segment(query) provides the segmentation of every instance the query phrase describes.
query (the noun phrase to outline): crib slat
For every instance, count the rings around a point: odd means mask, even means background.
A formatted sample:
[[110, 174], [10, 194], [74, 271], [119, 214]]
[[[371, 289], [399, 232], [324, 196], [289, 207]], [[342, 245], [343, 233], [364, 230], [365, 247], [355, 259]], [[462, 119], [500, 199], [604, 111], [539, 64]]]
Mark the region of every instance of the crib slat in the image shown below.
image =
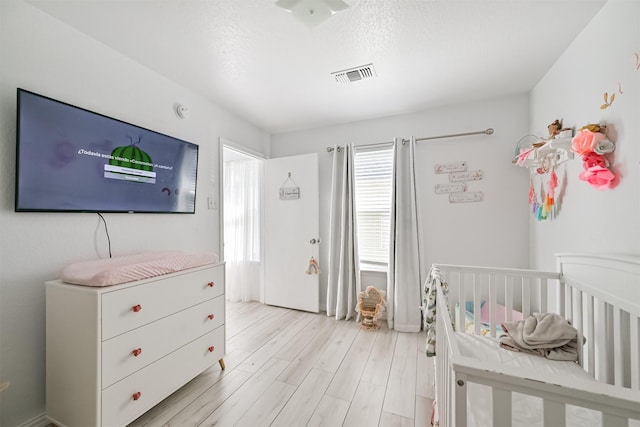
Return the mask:
[[548, 299], [548, 279], [544, 278], [541, 278], [540, 281], [539, 287], [540, 309], [540, 313], [544, 313], [548, 312], [548, 305], [547, 307]]
[[455, 310], [455, 306], [459, 303], [459, 287], [454, 279], [455, 273], [449, 273], [447, 278], [449, 289], [449, 313], [451, 313], [451, 317], [454, 325], [454, 330], [458, 329], [459, 318]]
[[449, 348], [444, 328], [440, 321], [441, 314], [438, 311], [438, 320], [436, 324], [437, 334], [441, 339], [436, 340], [437, 356], [435, 361], [437, 370], [436, 381], [436, 401], [440, 422], [444, 425], [449, 425], [449, 418], [450, 396], [448, 388], [450, 368], [450, 363]]
[[606, 334], [607, 330], [606, 325], [607, 321], [606, 308], [605, 302], [598, 298], [596, 301], [596, 312], [594, 317], [596, 317], [597, 331], [596, 335], [594, 339], [598, 340], [596, 347], [599, 351], [596, 355], [596, 379], [604, 383], [608, 383], [607, 361], [608, 357], [606, 343], [607, 336]]
[[495, 274], [491, 274], [489, 277], [489, 288], [490, 296], [489, 300], [490, 316], [490, 336], [496, 338], [496, 302], [497, 298], [496, 279]]
[[[438, 401], [438, 411], [441, 418], [441, 422], [445, 423], [449, 423], [450, 412], [449, 410], [450, 406], [449, 404], [450, 394], [449, 390], [450, 378], [449, 356], [448, 349], [442, 353], [446, 353], [443, 357], [444, 362], [441, 368], [440, 373], [440, 378], [442, 378], [440, 383], [442, 391], [440, 394]], [[442, 398], [445, 398], [444, 403]]]
[[566, 312], [565, 307], [565, 292], [566, 284], [562, 281], [561, 281], [558, 286], [557, 295], [557, 306], [558, 314], [566, 318], [565, 315]]
[[584, 337], [583, 333], [584, 329], [583, 322], [583, 310], [582, 291], [575, 289], [574, 296], [575, 300], [574, 307], [575, 307], [574, 314], [574, 320], [573, 324], [577, 331], [578, 357], [578, 362], [581, 366], [584, 363], [583, 358], [583, 347]]
[[543, 426], [566, 427], [565, 405], [562, 403], [555, 402], [544, 399], [543, 401], [543, 405], [544, 421]]
[[521, 292], [522, 312], [525, 319], [531, 315], [530, 302], [531, 299], [529, 278], [528, 280], [523, 277], [521, 279]]
[[492, 391], [493, 427], [512, 427], [512, 395], [510, 391], [500, 389], [493, 386]]
[[480, 279], [479, 275], [475, 274], [473, 276], [474, 300], [474, 314], [473, 318], [474, 322], [474, 332], [477, 336], [481, 334], [480, 320], [481, 304], [481, 286]]
[[587, 316], [586, 314], [587, 326], [587, 370], [591, 376], [595, 377], [595, 353], [594, 330], [595, 326], [594, 319], [594, 300], [593, 296], [589, 295], [587, 299]]
[[505, 321], [509, 322], [513, 320], [512, 318], [513, 304], [513, 277], [509, 277], [505, 276], [505, 305], [506, 317]]
[[444, 405], [442, 399], [438, 400], [439, 404], [438, 408], [439, 412], [442, 411], [443, 418], [441, 422], [448, 423], [450, 418], [450, 404], [448, 403], [451, 395], [450, 392], [450, 368], [449, 353], [447, 348], [445, 363], [442, 368], [441, 375], [442, 373], [443, 382], [442, 380], [443, 390], [442, 397], [446, 398]]
[[603, 417], [603, 424], [601, 425], [608, 427], [628, 427], [628, 419], [624, 418], [611, 414], [603, 414], [602, 419]]
[[463, 273], [458, 273], [458, 305], [459, 309], [457, 315], [458, 313], [457, 323], [456, 325], [459, 331], [465, 332], [465, 316], [466, 306], [465, 302], [466, 298], [466, 287], [464, 281], [464, 277]]
[[612, 307], [613, 309], [614, 353], [614, 370], [615, 386], [623, 386], [623, 369], [624, 359], [622, 339], [620, 331], [621, 331], [621, 316], [622, 314], [620, 308], [616, 307]]
[[565, 288], [566, 293], [565, 300], [566, 309], [565, 318], [569, 319], [573, 321], [573, 287], [569, 285], [568, 284]]
[[631, 314], [630, 317], [630, 344], [631, 366], [631, 388], [636, 390], [640, 389], [640, 359], [639, 354], [640, 350], [639, 346], [638, 327], [638, 318]]

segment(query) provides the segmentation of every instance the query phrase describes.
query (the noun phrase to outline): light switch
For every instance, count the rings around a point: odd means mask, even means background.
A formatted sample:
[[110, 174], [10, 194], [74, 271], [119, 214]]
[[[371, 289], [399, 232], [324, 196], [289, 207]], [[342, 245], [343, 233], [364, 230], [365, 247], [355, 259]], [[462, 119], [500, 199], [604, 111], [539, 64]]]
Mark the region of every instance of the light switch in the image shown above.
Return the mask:
[[213, 210], [217, 209], [217, 202], [215, 198], [210, 196], [207, 198], [208, 208], [209, 210]]

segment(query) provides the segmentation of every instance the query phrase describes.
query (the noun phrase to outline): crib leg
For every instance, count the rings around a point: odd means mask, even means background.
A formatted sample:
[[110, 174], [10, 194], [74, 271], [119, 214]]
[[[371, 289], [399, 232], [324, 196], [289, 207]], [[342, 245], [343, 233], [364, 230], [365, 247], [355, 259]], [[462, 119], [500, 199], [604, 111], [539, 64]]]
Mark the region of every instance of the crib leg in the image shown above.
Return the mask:
[[455, 375], [455, 414], [453, 414], [455, 417], [454, 422], [456, 427], [467, 427], [467, 384], [466, 375], [462, 375], [457, 373]]

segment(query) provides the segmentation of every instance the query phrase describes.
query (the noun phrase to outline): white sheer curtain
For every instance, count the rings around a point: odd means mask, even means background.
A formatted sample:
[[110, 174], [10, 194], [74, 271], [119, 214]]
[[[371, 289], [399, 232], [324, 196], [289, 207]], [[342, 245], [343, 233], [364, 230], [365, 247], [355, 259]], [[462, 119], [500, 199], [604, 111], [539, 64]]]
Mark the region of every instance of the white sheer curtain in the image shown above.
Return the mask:
[[261, 193], [262, 161], [256, 159], [228, 161], [224, 163], [224, 255], [226, 263], [226, 298], [232, 302], [239, 301], [245, 302], [257, 298], [252, 298], [252, 290], [259, 293], [261, 273], [261, 243], [260, 239], [261, 209]]
[[343, 148], [334, 145], [333, 156], [333, 164], [331, 185], [329, 258], [327, 264], [328, 277], [327, 300], [327, 315], [342, 319], [348, 320], [355, 316], [355, 310], [357, 303], [357, 294], [360, 290], [360, 275], [358, 263], [354, 199], [353, 168], [353, 146], [348, 145]]
[[415, 139], [412, 137], [408, 145], [403, 146], [401, 137], [394, 140], [394, 167], [390, 242], [389, 265], [387, 281], [387, 319], [389, 328], [402, 332], [419, 332], [421, 327], [421, 315], [420, 308], [421, 300], [422, 270], [420, 263], [419, 223], [416, 193], [414, 154]]

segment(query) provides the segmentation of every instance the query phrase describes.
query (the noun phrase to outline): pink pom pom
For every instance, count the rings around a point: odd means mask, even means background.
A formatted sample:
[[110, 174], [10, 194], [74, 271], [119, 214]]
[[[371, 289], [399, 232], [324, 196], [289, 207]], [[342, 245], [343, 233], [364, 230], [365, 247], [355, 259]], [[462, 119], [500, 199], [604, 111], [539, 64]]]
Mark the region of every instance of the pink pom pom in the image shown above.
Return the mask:
[[599, 190], [604, 190], [612, 187], [615, 177], [615, 176], [609, 169], [598, 166], [594, 166], [587, 169], [579, 175], [580, 179], [588, 183], [593, 187]]

